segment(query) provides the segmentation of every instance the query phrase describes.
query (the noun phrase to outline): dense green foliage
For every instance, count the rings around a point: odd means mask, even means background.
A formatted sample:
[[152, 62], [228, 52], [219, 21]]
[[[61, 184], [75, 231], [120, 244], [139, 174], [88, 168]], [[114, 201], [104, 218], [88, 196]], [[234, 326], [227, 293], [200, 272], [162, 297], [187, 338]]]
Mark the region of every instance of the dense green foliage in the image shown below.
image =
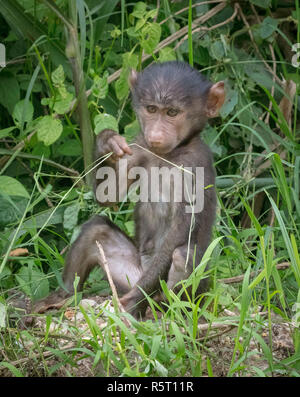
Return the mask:
[[[215, 375], [212, 354], [206, 345], [211, 328], [203, 340], [196, 339], [198, 319], [203, 316], [208, 323], [227, 321], [223, 309], [229, 309], [238, 314], [231, 319], [235, 327], [233, 352], [224, 374], [269, 376], [273, 374], [298, 376], [300, 368], [300, 291], [299, 227], [300, 221], [299, 69], [291, 63], [293, 55], [292, 45], [300, 41], [300, 11], [298, 2], [278, 0], [231, 2], [162, 1], [132, 2], [124, 0], [39, 0], [0, 0], [0, 41], [6, 48], [6, 67], [0, 69], [0, 331], [0, 361], [15, 375], [27, 375], [27, 366], [22, 369], [12, 363], [23, 356], [22, 344], [25, 339], [32, 340], [34, 375], [53, 374], [68, 362], [73, 368], [84, 355], [92, 358], [94, 374], [101, 360], [104, 374], [138, 376]], [[219, 117], [209, 124], [202, 135], [213, 151], [216, 168], [219, 206], [213, 241], [204, 259], [187, 283], [197, 283], [203, 275], [203, 264], [209, 260], [212, 284], [204, 305], [200, 306], [203, 296], [184, 303], [163, 285], [168, 301], [160, 326], [155, 322], [133, 323], [135, 334], [114, 314], [110, 314], [107, 327], [102, 331], [81, 307], [94, 338], [85, 344], [74, 330], [73, 352], [52, 350], [61, 362], [50, 368], [44, 363], [43, 372], [36, 362], [47, 348], [51, 318], [47, 316], [47, 334], [43, 342], [32, 333], [15, 328], [8, 321], [10, 297], [20, 290], [33, 300], [43, 297], [60, 284], [65, 249], [77, 236], [82, 223], [96, 213], [106, 214], [129, 235], [134, 235], [133, 204], [129, 202], [112, 209], [99, 208], [95, 203], [91, 189], [93, 135], [108, 127], [117, 130], [130, 141], [140, 128], [131, 109], [127, 78], [131, 67], [140, 70], [149, 64], [174, 59], [189, 62], [213, 81], [225, 80], [227, 98]], [[281, 361], [274, 356], [272, 345], [272, 312], [291, 325], [293, 348], [288, 357]], [[263, 369], [247, 363], [251, 338], [255, 338], [268, 365]], [[86, 292], [100, 292], [108, 287], [97, 269], [86, 284]], [[259, 310], [267, 312], [268, 342], [260, 336], [263, 325]], [[232, 285], [218, 280], [245, 274], [244, 281]]]

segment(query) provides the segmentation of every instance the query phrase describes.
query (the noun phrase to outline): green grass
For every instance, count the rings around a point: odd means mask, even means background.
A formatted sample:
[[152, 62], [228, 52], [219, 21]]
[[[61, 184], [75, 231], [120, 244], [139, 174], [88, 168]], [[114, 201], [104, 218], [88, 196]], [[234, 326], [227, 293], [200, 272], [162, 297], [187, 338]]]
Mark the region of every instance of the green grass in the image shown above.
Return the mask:
[[[0, 376], [132, 376], [137, 377], [160, 376], [254, 376], [300, 376], [300, 261], [299, 257], [300, 237], [300, 178], [298, 84], [289, 121], [280, 106], [284, 90], [276, 83], [272, 92], [273, 77], [266, 72], [262, 59], [273, 67], [270, 44], [275, 50], [277, 77], [299, 81], [299, 71], [286, 62], [277, 36], [287, 45], [293, 40], [282, 32], [281, 23], [293, 24], [292, 19], [299, 19], [299, 3], [292, 17], [279, 19], [277, 29], [265, 39], [256, 23], [252, 27], [261, 56], [254, 51], [252, 41], [241, 19], [208, 32], [192, 33], [192, 20], [216, 5], [197, 7], [190, 0], [186, 11], [178, 14], [183, 5], [163, 0], [155, 22], [153, 18], [157, 0], [137, 5], [133, 16], [133, 5], [125, 0], [93, 3], [77, 1], [77, 14], [68, 15], [67, 9], [55, 10], [46, 7], [52, 2], [44, 1], [37, 8], [37, 16], [24, 11], [15, 1], [0, 6], [1, 22], [10, 32], [9, 51], [24, 59], [6, 72], [12, 73], [14, 83], [8, 79], [4, 69], [0, 71], [0, 89], [4, 75], [10, 96], [0, 96], [0, 153], [10, 158], [0, 166]], [[77, 236], [82, 223], [96, 213], [106, 215], [129, 235], [133, 235], [133, 204], [124, 202], [117, 208], [99, 208], [83, 182], [97, 164], [84, 169], [77, 107], [59, 115], [54, 110], [59, 94], [74, 93], [73, 77], [65, 55], [67, 44], [65, 32], [69, 17], [73, 21], [78, 17], [78, 59], [86, 87], [92, 91], [85, 109], [93, 120], [101, 112], [114, 116], [122, 133], [129, 139], [135, 135], [134, 116], [129, 101], [127, 79], [130, 67], [139, 69], [151, 62], [175, 58], [187, 61], [214, 81], [225, 80], [228, 100], [223, 107], [221, 117], [211, 123], [203, 132], [203, 138], [213, 151], [217, 176], [218, 210], [211, 243], [201, 262], [175, 295], [162, 280], [161, 285], [166, 300], [159, 304], [151, 297], [147, 297], [153, 318], [140, 322], [108, 305], [83, 306], [79, 292], [61, 310], [34, 316], [36, 328], [25, 322], [24, 312], [10, 304], [12, 298], [36, 300], [62, 285], [61, 272], [67, 247]], [[63, 126], [62, 135], [48, 147], [34, 134], [38, 121], [51, 113]], [[83, 292], [89, 297], [108, 292], [108, 285], [99, 269], [91, 274]], [[9, 176], [28, 192], [19, 188], [17, 197], [7, 188], [1, 190], [1, 176]], [[232, 8], [228, 6], [203, 25], [211, 28], [232, 15]], [[158, 45], [183, 27], [187, 28], [183, 36], [168, 44], [169, 50], [156, 52]], [[34, 108], [33, 116], [28, 115], [24, 105], [20, 119], [15, 117], [14, 107], [22, 99]], [[194, 294], [202, 277], [210, 277], [210, 289], [199, 297]], [[277, 334], [288, 328], [289, 345], [280, 347]], [[58, 83], [52, 75], [63, 64], [65, 75]], [[255, 7], [262, 24], [270, 10]], [[20, 256], [11, 255], [15, 248], [25, 248], [29, 252]], [[253, 12], [247, 1], [243, 10], [247, 17]], [[26, 41], [15, 39], [17, 25]], [[260, 156], [268, 166], [263, 170], [256, 161]], [[291, 29], [294, 42], [299, 41], [300, 33], [297, 27], [297, 34]], [[111, 77], [122, 67], [123, 71], [117, 81]], [[226, 279], [244, 275], [241, 281], [230, 282]], [[166, 17], [168, 21], [160, 25], [161, 31], [151, 23], [161, 23]], [[53, 100], [42, 106], [40, 98]], [[61, 150], [65, 143], [75, 149]], [[73, 178], [72, 169], [78, 172], [78, 177]], [[105, 71], [111, 80], [106, 84]], [[288, 264], [279, 270], [278, 264]]]

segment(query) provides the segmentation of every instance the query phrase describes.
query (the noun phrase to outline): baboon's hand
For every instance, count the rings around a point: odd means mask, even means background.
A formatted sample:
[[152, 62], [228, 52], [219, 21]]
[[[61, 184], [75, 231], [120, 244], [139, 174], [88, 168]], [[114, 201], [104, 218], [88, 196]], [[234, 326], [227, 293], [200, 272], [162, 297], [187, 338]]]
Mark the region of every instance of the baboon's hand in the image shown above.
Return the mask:
[[128, 145], [124, 137], [118, 134], [115, 134], [107, 140], [107, 145], [109, 149], [109, 151], [113, 152], [114, 156], [119, 158], [123, 157], [126, 153], [130, 155], [132, 154], [132, 150], [131, 149]]
[[96, 142], [96, 158], [99, 158], [111, 152], [114, 154], [108, 159], [111, 160], [116, 161], [122, 157], [126, 154], [132, 155], [132, 150], [128, 145], [124, 137], [120, 135], [116, 132], [112, 130], [106, 129], [101, 132], [97, 135]]
[[147, 306], [147, 301], [145, 297], [138, 289], [138, 291], [133, 288], [133, 289], [121, 298], [120, 301], [126, 311], [128, 312], [134, 317], [139, 320], [143, 318], [145, 314]]

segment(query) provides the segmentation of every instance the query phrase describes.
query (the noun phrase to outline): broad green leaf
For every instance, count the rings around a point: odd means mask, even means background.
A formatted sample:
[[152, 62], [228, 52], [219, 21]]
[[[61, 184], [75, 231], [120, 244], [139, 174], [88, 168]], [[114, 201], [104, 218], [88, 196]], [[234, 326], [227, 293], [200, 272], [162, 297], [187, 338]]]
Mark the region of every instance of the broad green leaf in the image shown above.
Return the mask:
[[122, 59], [123, 57], [123, 63], [122, 70], [120, 76], [115, 85], [115, 89], [117, 97], [120, 100], [124, 99], [128, 95], [129, 89], [128, 79], [129, 73], [131, 68], [136, 70], [138, 63], [138, 55], [134, 54], [128, 52], [124, 54], [123, 53]]
[[35, 144], [33, 149], [32, 152], [33, 155], [42, 156], [43, 156], [46, 158], [50, 158], [51, 152], [50, 148], [47, 146], [45, 146], [43, 142], [37, 142], [37, 144]]
[[226, 90], [226, 94], [225, 101], [221, 109], [220, 110], [220, 114], [222, 118], [224, 118], [228, 116], [233, 110], [237, 104], [238, 102], [238, 94], [236, 90], [234, 90], [228, 89], [230, 90]]
[[134, 68], [136, 69], [138, 65], [138, 57], [136, 54], [129, 52], [126, 53], [122, 55], [123, 63], [123, 68]]
[[115, 89], [117, 97], [120, 100], [125, 99], [128, 94], [129, 90], [128, 77], [129, 73], [129, 69], [123, 69], [118, 80], [116, 81], [115, 85]]
[[33, 117], [34, 109], [32, 103], [29, 101], [25, 102], [25, 100], [21, 100], [16, 104], [12, 115], [14, 120], [16, 124], [19, 124], [32, 121]]
[[[63, 48], [63, 43], [55, 39], [47, 35], [51, 32], [48, 29], [47, 22], [49, 23], [49, 17], [44, 19], [35, 16], [35, 12], [39, 5], [31, 3], [30, 7], [33, 12], [34, 9], [34, 14], [29, 13], [29, 7], [24, 5], [25, 1], [19, 2], [15, 0], [11, 0], [9, 1], [0, 1], [0, 12], [9, 25], [11, 30], [18, 36], [19, 41], [15, 42], [13, 47], [17, 50], [16, 54], [20, 55], [30, 48], [30, 43], [34, 43], [39, 47], [41, 44], [43, 53], [48, 54], [50, 62], [57, 66], [63, 64], [67, 74], [70, 78], [72, 74], [70, 65], [65, 55]], [[59, 7], [62, 2], [55, 2], [59, 3]], [[27, 44], [24, 43], [28, 40]], [[43, 20], [43, 23], [39, 22]], [[49, 40], [45, 38], [49, 37]]]
[[194, 53], [194, 60], [199, 64], [204, 66], [208, 65], [210, 61], [210, 57], [208, 49], [201, 44], [201, 46], [195, 48]]
[[43, 272], [42, 272], [35, 266], [33, 261], [28, 261], [28, 259], [26, 263], [30, 262], [28, 266], [23, 265], [19, 271], [16, 275], [16, 278], [21, 288], [24, 292], [35, 300], [41, 299], [49, 294], [49, 283], [45, 276]]
[[140, 126], [138, 120], [136, 119], [131, 123], [125, 126], [124, 130], [125, 134], [125, 136], [128, 142], [131, 142], [137, 135], [140, 131]]
[[4, 106], [11, 114], [16, 104], [20, 99], [20, 88], [17, 80], [15, 76], [11, 73], [5, 70], [0, 72], [0, 104]]
[[271, 4], [271, 0], [250, 0], [252, 4], [256, 5], [262, 8], [268, 8]]
[[51, 79], [52, 81], [55, 86], [59, 86], [63, 84], [65, 80], [65, 76], [64, 71], [62, 65], [59, 65], [58, 68], [53, 71], [51, 75]]
[[[276, 117], [274, 113], [273, 118], [277, 120], [276, 121], [280, 127], [283, 133], [292, 141], [295, 139], [292, 134], [286, 119], [285, 118], [282, 111], [280, 107], [276, 101], [267, 88], [265, 84], [262, 84], [261, 87], [265, 92], [272, 103], [274, 109], [276, 113]], [[274, 112], [270, 112], [271, 116]]]
[[95, 74], [94, 81], [92, 88], [92, 92], [94, 96], [100, 99], [104, 99], [107, 95], [108, 91], [108, 82], [107, 80], [108, 76], [108, 72], [105, 72], [102, 78]]
[[216, 40], [218, 41], [213, 42], [209, 50], [212, 57], [217, 60], [222, 60], [225, 55], [225, 52], [223, 44], [221, 40]]
[[68, 94], [68, 92], [64, 84], [61, 85], [57, 87], [58, 92], [61, 97], [61, 98], [65, 99], [63, 98], [67, 98]]
[[78, 216], [80, 209], [80, 204], [77, 202], [67, 207], [64, 212], [64, 216], [63, 225], [66, 230], [71, 231], [74, 229], [77, 224], [78, 220]]
[[166, 48], [162, 48], [159, 52], [159, 62], [164, 62], [169, 61], [176, 60], [176, 55], [174, 49], [170, 47], [164, 47]]
[[8, 276], [12, 275], [12, 273], [11, 269], [6, 265], [3, 269], [1, 273], [0, 274], [1, 286], [3, 283], [4, 279], [10, 277]]
[[81, 231], [81, 226], [75, 226], [72, 232], [70, 239], [70, 245], [73, 244], [78, 237]]
[[142, 19], [139, 19], [135, 26], [135, 30], [136, 32], [142, 28], [145, 24], [146, 23], [146, 19], [144, 18], [140, 18]]
[[158, 9], [155, 9], [148, 11], [145, 16], [146, 20], [150, 18], [151, 19], [152, 19], [157, 15], [158, 11]]
[[[255, 62], [244, 62], [243, 67], [245, 72], [252, 80], [256, 84], [258, 83], [265, 87], [267, 87], [270, 91], [273, 84], [272, 78], [271, 76], [266, 70], [263, 64], [259, 61]], [[255, 60], [254, 58], [253, 61]]]
[[30, 88], [31, 78], [32, 76], [28, 74], [28, 75], [21, 76], [17, 76], [20, 78], [18, 78], [21, 90], [27, 92], [28, 88], [30, 89], [31, 89], [32, 92], [39, 93], [43, 91], [43, 86], [41, 82], [35, 80], [34, 84]]
[[11, 134], [9, 133], [15, 129], [17, 128], [14, 126], [12, 127], [10, 127], [0, 130], [0, 139], [1, 139], [10, 135]]
[[[26, 208], [28, 201], [28, 197], [18, 196], [4, 196], [0, 194], [0, 228], [4, 228], [9, 224], [14, 222], [21, 218]], [[1, 187], [0, 192], [1, 194]]]
[[125, 221], [125, 226], [128, 233], [130, 237], [133, 237], [135, 233], [135, 222], [133, 221], [127, 221], [126, 223]]
[[74, 139], [68, 139], [67, 141], [62, 144], [58, 147], [57, 152], [60, 155], [74, 157], [78, 157], [82, 155], [82, 146], [80, 142], [78, 140]]
[[52, 103], [52, 99], [50, 98], [42, 98], [41, 100], [41, 104], [44, 106], [48, 106]]
[[130, 27], [126, 29], [127, 35], [130, 37], [134, 38], [138, 38], [140, 33], [141, 32], [136, 31], [135, 28], [136, 27]]
[[134, 6], [133, 12], [130, 14], [134, 17], [138, 18], [142, 18], [144, 15], [146, 11], [147, 6], [146, 5], [144, 2], [137, 2]]
[[141, 45], [147, 54], [151, 54], [159, 43], [161, 35], [161, 26], [157, 23], [147, 23], [147, 24], [142, 30], [142, 35], [143, 37], [141, 41]]
[[39, 122], [37, 128], [37, 134], [38, 140], [43, 142], [46, 146], [48, 146], [55, 142], [60, 136], [63, 130], [63, 127], [61, 121], [57, 119], [52, 118], [52, 116], [44, 116]]
[[27, 198], [29, 198], [29, 195], [27, 191], [23, 185], [16, 179], [8, 176], [0, 176], [0, 193], [6, 194], [12, 196], [19, 196]]
[[[52, 208], [38, 214], [36, 214], [24, 222], [23, 223], [17, 234], [17, 238], [23, 235], [29, 231], [33, 229], [38, 229], [46, 227], [53, 225], [61, 224], [63, 221], [63, 217], [64, 207], [59, 207], [54, 210]], [[13, 238], [14, 234], [16, 233], [16, 229], [13, 229], [9, 239]]]
[[95, 134], [97, 134], [102, 131], [106, 129], [110, 129], [115, 131], [117, 132], [119, 131], [118, 127], [118, 123], [115, 117], [111, 115], [106, 113], [102, 113], [102, 114], [97, 115], [94, 120], [95, 126]]
[[67, 93], [63, 96], [60, 95], [56, 98], [54, 106], [54, 111], [59, 114], [64, 114], [68, 112], [70, 108], [71, 103], [73, 99], [73, 94], [69, 92], [65, 92]]
[[116, 27], [115, 26], [114, 30], [112, 30], [110, 34], [112, 38], [116, 39], [117, 38], [122, 34], [121, 30]]
[[202, 47], [206, 48], [210, 48], [210, 47], [212, 43], [212, 38], [210, 36], [206, 35], [200, 40], [202, 41], [198, 44]]
[[265, 18], [260, 26], [259, 31], [259, 33], [262, 39], [265, 39], [271, 36], [276, 29], [278, 24], [278, 21], [268, 16], [268, 17]]

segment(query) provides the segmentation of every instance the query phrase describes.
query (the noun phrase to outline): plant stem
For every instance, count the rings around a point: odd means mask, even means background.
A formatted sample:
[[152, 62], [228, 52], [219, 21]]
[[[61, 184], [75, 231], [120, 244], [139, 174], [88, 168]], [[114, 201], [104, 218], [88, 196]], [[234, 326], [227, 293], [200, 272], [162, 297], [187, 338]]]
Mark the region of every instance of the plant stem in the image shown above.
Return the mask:
[[[88, 106], [88, 102], [85, 93], [85, 85], [84, 74], [82, 68], [80, 48], [78, 39], [77, 22], [77, 8], [73, 0], [69, 0], [69, 10], [71, 25], [67, 24], [69, 35], [68, 41], [66, 49], [66, 54], [71, 64], [75, 89], [77, 97], [77, 105], [79, 122], [81, 134], [83, 149], [84, 165], [86, 170], [93, 163], [93, 153], [94, 139]], [[92, 186], [92, 174], [87, 172], [86, 179], [87, 186]]]

